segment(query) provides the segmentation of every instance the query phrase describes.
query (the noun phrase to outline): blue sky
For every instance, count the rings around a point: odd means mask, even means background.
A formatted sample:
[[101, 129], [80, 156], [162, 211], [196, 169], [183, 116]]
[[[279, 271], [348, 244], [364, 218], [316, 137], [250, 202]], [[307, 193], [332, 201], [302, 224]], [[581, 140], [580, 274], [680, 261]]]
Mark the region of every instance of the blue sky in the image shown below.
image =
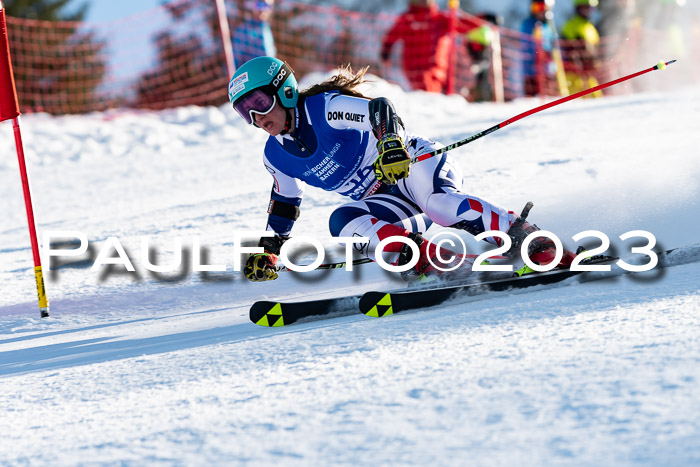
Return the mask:
[[161, 2], [161, 0], [73, 0], [71, 4], [77, 6], [86, 3], [90, 5], [86, 20], [94, 22], [108, 21], [118, 19], [142, 12], [157, 7]]
[[[155, 50], [152, 44], [151, 35], [159, 26], [164, 14], [155, 15], [152, 21], [147, 21], [145, 25], [143, 19], [139, 19], [140, 27], [135, 30], [123, 30], [110, 28], [111, 22], [142, 13], [153, 9], [159, 6], [164, 0], [71, 0], [67, 8], [76, 8], [87, 3], [89, 7], [85, 20], [89, 23], [96, 23], [97, 30], [109, 36], [109, 50], [110, 56], [108, 65], [113, 69], [114, 76], [117, 80], [134, 78], [142, 71], [152, 66], [155, 58]], [[104, 27], [108, 29], [100, 29]]]

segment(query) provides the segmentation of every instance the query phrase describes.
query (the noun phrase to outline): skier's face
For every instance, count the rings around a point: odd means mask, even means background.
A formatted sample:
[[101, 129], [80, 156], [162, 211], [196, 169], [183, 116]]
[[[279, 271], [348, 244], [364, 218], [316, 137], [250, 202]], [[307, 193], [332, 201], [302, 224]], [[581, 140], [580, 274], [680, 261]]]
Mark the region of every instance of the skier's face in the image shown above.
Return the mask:
[[272, 136], [277, 136], [284, 130], [286, 122], [286, 113], [284, 108], [277, 101], [271, 111], [265, 114], [253, 113], [255, 119], [254, 121], [256, 125], [264, 130]]

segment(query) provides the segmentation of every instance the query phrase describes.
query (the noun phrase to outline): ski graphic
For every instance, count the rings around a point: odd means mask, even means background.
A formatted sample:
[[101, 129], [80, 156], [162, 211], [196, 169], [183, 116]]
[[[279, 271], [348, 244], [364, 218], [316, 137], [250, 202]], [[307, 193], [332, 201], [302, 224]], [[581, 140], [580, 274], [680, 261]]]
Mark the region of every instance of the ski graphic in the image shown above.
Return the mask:
[[353, 295], [327, 299], [296, 302], [264, 301], [255, 302], [250, 309], [249, 316], [251, 321], [258, 325], [266, 327], [278, 327], [285, 326], [306, 318], [312, 317], [321, 318], [329, 315], [338, 316], [356, 313], [359, 300], [362, 295]]

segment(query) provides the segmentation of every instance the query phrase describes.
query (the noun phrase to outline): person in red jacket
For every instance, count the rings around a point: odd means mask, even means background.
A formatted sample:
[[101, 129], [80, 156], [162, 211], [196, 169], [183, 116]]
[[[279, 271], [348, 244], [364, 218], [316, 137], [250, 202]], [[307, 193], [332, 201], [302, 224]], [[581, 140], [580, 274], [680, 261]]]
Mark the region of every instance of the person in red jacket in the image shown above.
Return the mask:
[[[395, 23], [385, 36], [382, 43], [381, 56], [383, 63], [387, 64], [393, 47], [396, 42], [403, 42], [403, 67], [406, 77], [414, 89], [444, 93], [446, 84], [451, 46], [449, 14], [438, 10], [435, 0], [411, 0], [408, 10], [398, 17]], [[463, 34], [480, 25], [462, 17], [455, 20], [455, 33]]]

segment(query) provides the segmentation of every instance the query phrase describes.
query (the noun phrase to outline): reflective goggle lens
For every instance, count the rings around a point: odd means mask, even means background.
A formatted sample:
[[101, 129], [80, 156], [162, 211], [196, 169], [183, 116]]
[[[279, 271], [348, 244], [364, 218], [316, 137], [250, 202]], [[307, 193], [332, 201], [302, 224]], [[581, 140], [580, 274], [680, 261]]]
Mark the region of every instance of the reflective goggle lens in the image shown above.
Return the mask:
[[253, 124], [254, 118], [253, 113], [264, 115], [270, 112], [273, 108], [276, 102], [276, 97], [270, 95], [262, 90], [258, 89], [243, 97], [234, 104], [234, 109], [245, 119], [248, 124]]

